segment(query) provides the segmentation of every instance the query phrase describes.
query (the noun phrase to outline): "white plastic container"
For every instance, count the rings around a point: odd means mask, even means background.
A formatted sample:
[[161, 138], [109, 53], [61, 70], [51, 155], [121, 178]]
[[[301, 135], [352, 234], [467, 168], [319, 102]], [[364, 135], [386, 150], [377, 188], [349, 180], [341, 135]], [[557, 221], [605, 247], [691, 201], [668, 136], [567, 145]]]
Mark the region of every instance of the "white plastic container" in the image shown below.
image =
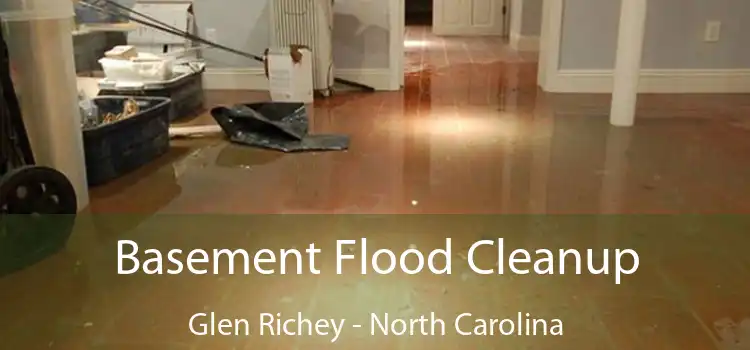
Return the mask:
[[128, 60], [103, 58], [98, 61], [102, 66], [105, 75], [108, 80], [123, 82], [155, 82], [168, 80], [173, 77], [173, 59], [139, 60]]

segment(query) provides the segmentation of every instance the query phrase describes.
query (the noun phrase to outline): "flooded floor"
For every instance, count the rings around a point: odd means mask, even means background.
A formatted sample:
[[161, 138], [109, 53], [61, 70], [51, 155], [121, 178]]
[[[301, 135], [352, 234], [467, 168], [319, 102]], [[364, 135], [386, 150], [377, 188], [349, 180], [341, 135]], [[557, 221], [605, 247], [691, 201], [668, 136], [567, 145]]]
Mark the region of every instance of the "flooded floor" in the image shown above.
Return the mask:
[[[750, 350], [750, 216], [750, 119], [750, 95], [643, 95], [634, 128], [611, 128], [608, 123], [609, 95], [549, 95], [536, 89], [536, 55], [514, 52], [499, 38], [437, 38], [421, 27], [408, 28], [405, 88], [400, 92], [366, 93], [347, 92], [316, 102], [310, 113], [313, 132], [350, 134], [352, 147], [347, 152], [284, 154], [227, 144], [221, 137], [174, 141], [170, 153], [147, 167], [92, 192], [91, 213], [81, 218], [65, 251], [26, 270], [0, 279], [0, 338], [8, 349], [347, 349], [358, 347], [392, 349], [563, 349]], [[279, 275], [279, 263], [268, 263], [278, 274], [262, 275], [249, 263], [250, 275], [226, 273], [227, 261], [217, 272], [198, 275], [185, 271], [177, 275], [118, 275], [117, 240], [133, 240], [143, 249], [200, 249], [305, 249], [313, 242], [321, 250], [317, 276], [304, 261], [305, 274]], [[361, 275], [359, 257], [385, 247], [397, 252], [445, 248], [445, 238], [452, 238], [451, 275], [415, 274]], [[518, 274], [505, 265], [504, 274], [480, 275], [468, 264], [471, 259], [482, 269], [499, 268], [515, 248], [530, 250], [532, 262], [538, 259], [534, 249], [576, 249], [581, 252], [579, 275], [570, 256], [550, 275]], [[317, 319], [347, 319], [338, 339], [331, 327], [326, 335], [259, 336], [260, 313]], [[404, 319], [434, 316], [446, 321], [446, 335], [370, 335], [371, 313]], [[220, 318], [248, 318], [252, 336], [192, 335], [190, 316], [202, 313]], [[212, 90], [206, 94], [210, 105], [264, 101], [266, 93]], [[473, 313], [459, 324], [461, 331], [474, 329], [474, 319], [497, 319], [493, 335], [459, 335], [453, 321], [461, 313]], [[358, 245], [341, 250], [358, 258], [344, 263], [342, 274], [336, 274], [336, 239], [358, 240], [366, 236], [369, 249]], [[505, 239], [505, 252], [485, 247], [472, 259], [468, 251], [473, 241]], [[639, 255], [638, 269], [615, 284], [616, 266], [632, 270], [634, 262], [622, 249], [631, 249]], [[186, 124], [212, 123], [206, 113]], [[607, 274], [590, 273], [609, 260]], [[225, 214], [321, 214], [286, 216]], [[412, 255], [406, 264], [418, 264]]]

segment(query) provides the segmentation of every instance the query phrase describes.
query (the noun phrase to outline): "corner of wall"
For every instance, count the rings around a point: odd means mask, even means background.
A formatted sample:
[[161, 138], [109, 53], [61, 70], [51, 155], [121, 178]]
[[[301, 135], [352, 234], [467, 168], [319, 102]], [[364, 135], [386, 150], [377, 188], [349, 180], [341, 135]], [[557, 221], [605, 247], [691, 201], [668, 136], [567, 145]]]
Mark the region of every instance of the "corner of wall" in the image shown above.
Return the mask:
[[521, 51], [539, 51], [540, 47], [540, 40], [539, 36], [528, 36], [522, 35], [518, 33], [510, 33], [510, 45], [514, 50]]
[[539, 44], [538, 85], [543, 91], [553, 92], [558, 85], [559, 64], [562, 32], [564, 0], [544, 0], [542, 6], [542, 17], [541, 30], [539, 40]]

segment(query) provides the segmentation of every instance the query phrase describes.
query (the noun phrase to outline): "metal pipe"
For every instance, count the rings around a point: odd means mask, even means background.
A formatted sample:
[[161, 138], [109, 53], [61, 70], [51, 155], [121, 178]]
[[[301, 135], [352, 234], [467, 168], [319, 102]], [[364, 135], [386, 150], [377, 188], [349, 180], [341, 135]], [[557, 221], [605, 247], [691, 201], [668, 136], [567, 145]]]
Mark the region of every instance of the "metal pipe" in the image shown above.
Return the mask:
[[81, 118], [78, 102], [72, 33], [73, 19], [73, 5], [71, 1], [49, 0], [7, 0], [0, 3], [0, 15], [3, 19], [3, 31], [7, 43], [10, 59], [17, 73], [16, 86], [20, 101], [23, 119], [37, 164], [52, 167], [65, 174], [74, 186], [78, 200], [79, 211], [88, 206], [89, 200], [81, 126]]

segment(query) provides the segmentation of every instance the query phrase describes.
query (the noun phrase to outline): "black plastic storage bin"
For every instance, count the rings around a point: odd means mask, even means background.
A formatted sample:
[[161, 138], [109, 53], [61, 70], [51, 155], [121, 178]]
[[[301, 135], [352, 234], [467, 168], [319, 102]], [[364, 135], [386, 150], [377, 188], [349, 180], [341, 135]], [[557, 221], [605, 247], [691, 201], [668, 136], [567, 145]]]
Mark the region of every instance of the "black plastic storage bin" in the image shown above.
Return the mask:
[[172, 102], [172, 120], [196, 115], [202, 111], [204, 107], [203, 74], [204, 69], [193, 73], [185, 73], [174, 78], [168, 81], [160, 82], [150, 82], [138, 87], [116, 87], [115, 83], [110, 83], [105, 80], [99, 85], [100, 89], [99, 96], [134, 96], [165, 97], [170, 98]]
[[94, 186], [108, 182], [140, 167], [167, 152], [169, 148], [169, 123], [171, 110], [171, 102], [169, 98], [159, 97], [100, 96], [92, 99], [99, 111], [99, 118], [103, 118], [107, 113], [121, 113], [126, 99], [134, 99], [138, 104], [141, 110], [138, 114], [119, 121], [83, 129], [83, 137], [87, 176], [89, 185]]

